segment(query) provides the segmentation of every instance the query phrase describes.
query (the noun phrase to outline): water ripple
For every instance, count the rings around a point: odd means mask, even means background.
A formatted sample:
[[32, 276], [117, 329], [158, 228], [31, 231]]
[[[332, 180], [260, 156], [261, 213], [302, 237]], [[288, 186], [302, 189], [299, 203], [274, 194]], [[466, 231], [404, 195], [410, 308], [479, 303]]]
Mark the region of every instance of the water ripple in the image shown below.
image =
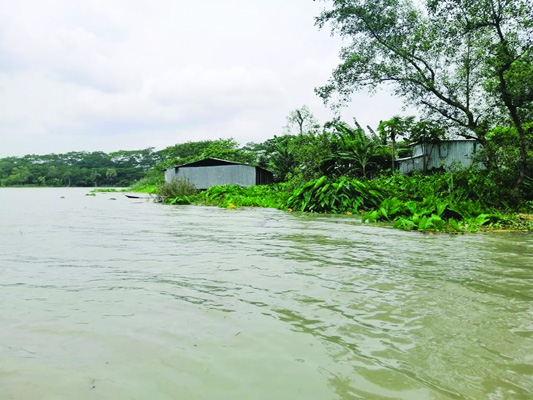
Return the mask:
[[[2, 224], [0, 231], [0, 324], [1, 385], [12, 398], [31, 399], [38, 393], [55, 393], [49, 382], [60, 382], [61, 393], [76, 393], [76, 398], [169, 398], [340, 399], [369, 398], [428, 399], [524, 399], [533, 397], [533, 327], [531, 323], [533, 292], [533, 237], [522, 235], [427, 236], [363, 224], [356, 218], [344, 216], [318, 216], [267, 210], [227, 210], [205, 207], [167, 207], [147, 202], [132, 202], [123, 197], [110, 203], [104, 194], [86, 198], [82, 189], [42, 190], [40, 202], [29, 201], [25, 190], [12, 190], [0, 197]], [[92, 381], [100, 382], [93, 393], [77, 390]]]

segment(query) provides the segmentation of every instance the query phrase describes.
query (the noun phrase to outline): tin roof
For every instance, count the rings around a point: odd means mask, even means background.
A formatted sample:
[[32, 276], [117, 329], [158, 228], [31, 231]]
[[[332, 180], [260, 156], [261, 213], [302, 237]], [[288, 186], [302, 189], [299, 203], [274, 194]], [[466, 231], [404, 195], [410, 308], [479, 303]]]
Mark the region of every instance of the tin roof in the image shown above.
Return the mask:
[[174, 168], [191, 167], [209, 167], [216, 166], [237, 165], [241, 165], [253, 167], [271, 173], [271, 172], [261, 167], [237, 162], [221, 159], [209, 157], [197, 161], [177, 166]]
[[202, 167], [211, 166], [232, 165], [248, 165], [246, 164], [221, 159], [208, 157], [197, 161], [177, 166], [178, 168], [181, 167]]
[[[458, 138], [454, 139], [444, 139], [436, 141], [434, 144], [444, 143], [461, 142], [478, 142], [478, 141], [474, 139], [461, 138]], [[410, 143], [409, 146], [414, 146], [424, 144], [430, 144], [434, 142], [427, 141], [422, 141], [424, 140], [417, 142], [413, 143]]]

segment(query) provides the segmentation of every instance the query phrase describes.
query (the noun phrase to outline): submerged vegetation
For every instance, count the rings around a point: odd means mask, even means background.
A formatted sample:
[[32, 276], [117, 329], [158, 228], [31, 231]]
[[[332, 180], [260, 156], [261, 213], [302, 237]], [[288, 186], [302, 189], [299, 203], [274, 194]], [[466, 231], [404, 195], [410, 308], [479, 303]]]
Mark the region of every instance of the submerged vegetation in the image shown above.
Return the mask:
[[205, 191], [191, 195], [179, 195], [172, 198], [167, 198], [163, 201], [168, 204], [185, 205], [194, 204], [198, 205], [215, 206], [230, 208], [243, 207], [257, 207], [285, 209], [287, 200], [290, 195], [287, 183], [278, 183], [270, 185], [260, 185], [248, 187], [243, 187], [236, 185], [214, 186]]
[[508, 208], [505, 198], [496, 199], [492, 197], [484, 198], [475, 186], [462, 185], [473, 180], [483, 180], [478, 171], [464, 171], [456, 174], [445, 173], [428, 176], [404, 176], [382, 177], [372, 181], [368, 180], [349, 179], [345, 177], [331, 179], [325, 176], [296, 186], [286, 183], [261, 186], [241, 187], [233, 185], [215, 186], [203, 192], [192, 195], [181, 195], [164, 199], [167, 204], [181, 204], [212, 205], [229, 208], [244, 207], [266, 207], [297, 212], [308, 212], [346, 214], [361, 218], [363, 222], [386, 222], [401, 230], [417, 230], [421, 232], [447, 232], [456, 233], [494, 230], [533, 231], [533, 219], [530, 214], [533, 210], [533, 201], [522, 204], [522, 213], [517, 213], [517, 208]]

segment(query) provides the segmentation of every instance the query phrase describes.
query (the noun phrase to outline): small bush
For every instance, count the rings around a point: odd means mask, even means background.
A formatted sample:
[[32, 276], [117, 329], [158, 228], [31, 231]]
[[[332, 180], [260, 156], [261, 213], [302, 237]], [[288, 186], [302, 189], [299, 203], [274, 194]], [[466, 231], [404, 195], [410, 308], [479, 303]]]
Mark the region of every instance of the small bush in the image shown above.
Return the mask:
[[166, 182], [158, 186], [157, 195], [159, 200], [163, 201], [181, 196], [188, 196], [195, 195], [197, 191], [196, 187], [186, 178], [179, 177], [175, 177], [171, 182]]

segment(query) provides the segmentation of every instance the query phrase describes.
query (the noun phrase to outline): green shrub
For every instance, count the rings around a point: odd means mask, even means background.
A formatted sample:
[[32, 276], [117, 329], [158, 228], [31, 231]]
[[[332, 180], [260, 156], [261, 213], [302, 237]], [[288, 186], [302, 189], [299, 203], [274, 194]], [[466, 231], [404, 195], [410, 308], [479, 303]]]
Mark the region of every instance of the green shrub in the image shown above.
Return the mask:
[[157, 190], [157, 196], [159, 200], [164, 201], [179, 197], [196, 195], [197, 191], [196, 187], [186, 178], [179, 177], [175, 177], [171, 182], [166, 182], [160, 185]]

